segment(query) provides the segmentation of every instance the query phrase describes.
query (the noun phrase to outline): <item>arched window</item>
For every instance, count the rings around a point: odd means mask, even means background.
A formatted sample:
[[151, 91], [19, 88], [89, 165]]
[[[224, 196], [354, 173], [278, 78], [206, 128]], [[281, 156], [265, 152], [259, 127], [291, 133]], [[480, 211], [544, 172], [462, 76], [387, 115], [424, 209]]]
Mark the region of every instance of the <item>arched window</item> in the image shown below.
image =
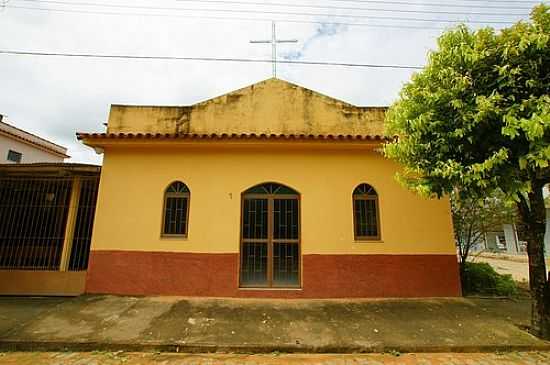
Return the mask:
[[353, 204], [354, 230], [355, 240], [380, 240], [380, 223], [378, 201], [378, 196], [374, 188], [367, 184], [363, 183], [356, 187], [353, 193]]
[[181, 236], [186, 237], [188, 232], [189, 202], [190, 192], [187, 186], [183, 182], [177, 181], [171, 184], [166, 190], [164, 196], [163, 225], [162, 236]]

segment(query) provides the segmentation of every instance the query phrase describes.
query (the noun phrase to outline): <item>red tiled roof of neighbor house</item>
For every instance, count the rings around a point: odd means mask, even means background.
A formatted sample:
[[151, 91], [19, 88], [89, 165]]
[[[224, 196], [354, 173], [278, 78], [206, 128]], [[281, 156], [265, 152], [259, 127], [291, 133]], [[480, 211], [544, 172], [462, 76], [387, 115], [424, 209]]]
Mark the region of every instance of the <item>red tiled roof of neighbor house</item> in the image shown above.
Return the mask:
[[67, 148], [54, 143], [36, 135], [23, 130], [5, 122], [5, 118], [0, 113], [0, 134], [4, 135], [24, 143], [32, 145], [46, 151], [60, 156], [66, 158], [71, 157], [67, 155]]

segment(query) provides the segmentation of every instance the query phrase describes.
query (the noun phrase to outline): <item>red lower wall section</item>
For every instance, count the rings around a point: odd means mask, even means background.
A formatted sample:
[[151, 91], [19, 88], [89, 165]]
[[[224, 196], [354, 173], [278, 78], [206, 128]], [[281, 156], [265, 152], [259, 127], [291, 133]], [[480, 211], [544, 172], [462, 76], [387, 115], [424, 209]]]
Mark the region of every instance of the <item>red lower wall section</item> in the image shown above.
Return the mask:
[[127, 251], [92, 251], [87, 275], [86, 292], [93, 293], [139, 295], [169, 295], [219, 297], [294, 298], [361, 298], [384, 297], [453, 297], [461, 295], [457, 259], [455, 255], [304, 255], [302, 269], [303, 285], [301, 290], [262, 290], [238, 289], [239, 254], [172, 253]]

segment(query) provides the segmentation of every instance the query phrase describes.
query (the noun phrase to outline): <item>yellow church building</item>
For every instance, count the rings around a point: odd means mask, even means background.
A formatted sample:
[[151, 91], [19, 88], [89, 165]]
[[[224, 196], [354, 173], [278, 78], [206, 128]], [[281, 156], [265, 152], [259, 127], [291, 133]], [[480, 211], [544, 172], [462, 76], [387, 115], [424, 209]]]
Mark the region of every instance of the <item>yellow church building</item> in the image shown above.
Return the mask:
[[381, 148], [390, 138], [384, 136], [383, 123], [385, 108], [355, 106], [278, 79], [270, 79], [188, 107], [111, 105], [106, 133], [78, 133], [78, 139], [104, 155], [86, 284], [86, 292], [140, 295], [171, 295], [225, 297], [312, 298], [390, 297], [453, 297], [461, 294], [449, 201], [425, 199], [403, 188], [394, 178], [401, 167], [381, 154]]

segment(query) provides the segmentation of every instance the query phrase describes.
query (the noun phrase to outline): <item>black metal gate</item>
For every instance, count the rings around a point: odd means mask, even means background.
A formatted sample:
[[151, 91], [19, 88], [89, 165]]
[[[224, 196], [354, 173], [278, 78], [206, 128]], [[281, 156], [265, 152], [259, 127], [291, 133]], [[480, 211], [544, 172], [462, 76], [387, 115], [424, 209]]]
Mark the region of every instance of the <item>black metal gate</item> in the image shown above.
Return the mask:
[[[0, 177], [0, 269], [17, 270], [59, 270], [66, 242], [67, 227], [70, 209], [75, 209], [70, 244], [71, 248], [68, 254], [67, 270], [72, 271], [87, 270], [92, 229], [98, 190], [99, 177], [24, 177]], [[75, 195], [77, 202], [70, 203]], [[79, 189], [76, 193], [72, 189]]]

